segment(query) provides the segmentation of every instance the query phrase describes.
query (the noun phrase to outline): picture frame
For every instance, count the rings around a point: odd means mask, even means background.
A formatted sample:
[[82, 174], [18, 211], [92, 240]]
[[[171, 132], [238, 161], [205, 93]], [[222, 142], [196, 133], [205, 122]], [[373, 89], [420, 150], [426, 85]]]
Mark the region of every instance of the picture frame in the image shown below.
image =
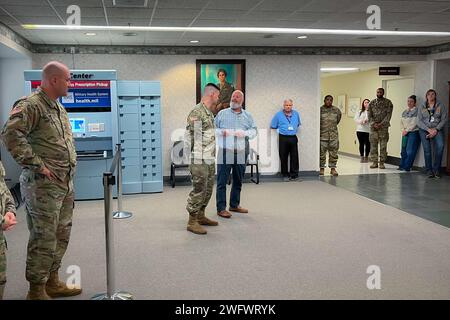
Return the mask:
[[349, 98], [348, 103], [347, 114], [349, 118], [350, 116], [352, 119], [361, 107], [361, 98], [359, 97], [351, 97], [353, 98]]
[[[229, 107], [232, 92], [235, 90], [241, 90], [245, 94], [245, 81], [246, 77], [245, 70], [245, 59], [198, 59], [196, 62], [196, 100], [198, 104], [201, 99], [204, 86], [210, 82], [218, 85], [221, 89], [218, 103], [214, 111], [212, 110], [215, 115], [221, 110]], [[243, 107], [245, 110], [245, 99], [244, 97]]]
[[345, 94], [343, 95], [339, 95], [338, 98], [337, 102], [337, 106], [340, 110], [342, 114], [345, 114], [346, 112], [346, 96]]

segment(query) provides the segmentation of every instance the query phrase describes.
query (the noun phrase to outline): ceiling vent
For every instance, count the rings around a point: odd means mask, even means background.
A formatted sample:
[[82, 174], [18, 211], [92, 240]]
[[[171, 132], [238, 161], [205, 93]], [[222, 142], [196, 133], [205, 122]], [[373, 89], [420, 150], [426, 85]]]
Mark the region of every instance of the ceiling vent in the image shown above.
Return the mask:
[[362, 40], [371, 40], [377, 38], [374, 36], [363, 36], [365, 37], [360, 37], [357, 39]]
[[113, 0], [113, 6], [119, 8], [146, 8], [148, 4], [148, 0]]

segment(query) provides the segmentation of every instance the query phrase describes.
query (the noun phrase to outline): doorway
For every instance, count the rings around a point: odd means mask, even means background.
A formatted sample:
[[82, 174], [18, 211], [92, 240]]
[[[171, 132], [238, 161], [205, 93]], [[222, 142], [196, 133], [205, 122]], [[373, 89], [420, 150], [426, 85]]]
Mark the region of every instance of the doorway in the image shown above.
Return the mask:
[[[414, 93], [414, 78], [416, 67], [415, 63], [402, 64], [401, 69], [402, 76], [379, 76], [378, 71], [381, 63], [342, 62], [336, 63], [329, 62], [322, 63], [322, 67], [339, 66], [353, 67], [355, 70], [344, 72], [321, 73], [321, 103], [324, 96], [329, 94], [334, 97], [334, 105], [338, 106], [338, 103], [344, 101], [341, 105], [342, 118], [339, 127], [339, 158], [337, 168], [340, 175], [399, 173], [398, 166], [401, 150], [401, 128], [400, 121], [401, 115], [406, 106], [407, 98]], [[356, 124], [354, 119], [355, 113], [360, 111], [362, 102], [366, 98], [370, 100], [376, 98], [376, 90], [382, 86], [386, 92], [386, 97], [393, 102], [394, 108], [390, 124], [390, 138], [388, 144], [388, 156], [390, 161], [386, 165], [386, 169], [369, 169], [371, 163], [362, 163], [359, 152], [359, 142], [356, 135]], [[329, 169], [325, 169], [325, 175], [329, 175]], [[357, 109], [353, 106], [359, 105]]]

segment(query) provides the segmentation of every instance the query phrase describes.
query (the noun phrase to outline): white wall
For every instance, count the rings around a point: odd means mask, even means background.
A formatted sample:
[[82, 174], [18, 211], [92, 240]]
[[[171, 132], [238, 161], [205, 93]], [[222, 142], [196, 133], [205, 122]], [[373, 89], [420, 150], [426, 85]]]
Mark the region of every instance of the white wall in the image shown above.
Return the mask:
[[[31, 69], [31, 59], [25, 58], [21, 59], [9, 58], [0, 58], [0, 123], [2, 128], [8, 118], [12, 105], [16, 100], [24, 95], [24, 81], [23, 70], [27, 69]], [[0, 151], [2, 162], [7, 173], [7, 178], [12, 179], [12, 181], [17, 181], [20, 174], [20, 168], [4, 147], [2, 143]]]
[[[184, 129], [186, 124], [186, 117], [191, 108], [195, 105], [196, 95], [196, 59], [246, 59], [246, 108], [254, 117], [259, 129], [269, 129], [271, 118], [281, 108], [282, 102], [286, 97], [292, 98], [302, 117], [303, 126], [299, 134], [300, 164], [300, 171], [318, 171], [319, 152], [318, 145], [319, 121], [318, 112], [319, 82], [319, 59], [314, 56], [216, 56], [168, 55], [164, 56], [156, 55], [119, 55], [85, 54], [75, 55], [75, 65], [73, 66], [71, 55], [35, 54], [33, 60], [33, 68], [38, 69], [50, 60], [55, 59], [67, 64], [72, 69], [113, 69], [118, 71], [118, 79], [123, 80], [152, 80], [161, 81], [162, 87], [162, 111], [164, 175], [169, 175], [169, 153], [171, 146], [171, 134], [178, 129]], [[266, 164], [262, 169], [262, 173], [272, 173], [277, 172], [279, 167], [278, 152], [278, 147], [275, 145], [272, 153], [266, 154]], [[267, 150], [259, 150], [263, 158]], [[261, 136], [262, 140], [268, 136]], [[260, 130], [260, 135], [265, 131]]]

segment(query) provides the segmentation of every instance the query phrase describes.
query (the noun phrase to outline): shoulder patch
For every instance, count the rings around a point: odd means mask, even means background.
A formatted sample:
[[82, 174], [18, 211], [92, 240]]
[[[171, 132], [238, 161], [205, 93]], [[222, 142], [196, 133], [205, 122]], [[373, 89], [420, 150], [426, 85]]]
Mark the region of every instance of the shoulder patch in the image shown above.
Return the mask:
[[14, 103], [12, 108], [9, 114], [11, 116], [20, 113], [23, 109], [24, 105], [20, 102], [22, 102], [28, 97], [22, 97]]

